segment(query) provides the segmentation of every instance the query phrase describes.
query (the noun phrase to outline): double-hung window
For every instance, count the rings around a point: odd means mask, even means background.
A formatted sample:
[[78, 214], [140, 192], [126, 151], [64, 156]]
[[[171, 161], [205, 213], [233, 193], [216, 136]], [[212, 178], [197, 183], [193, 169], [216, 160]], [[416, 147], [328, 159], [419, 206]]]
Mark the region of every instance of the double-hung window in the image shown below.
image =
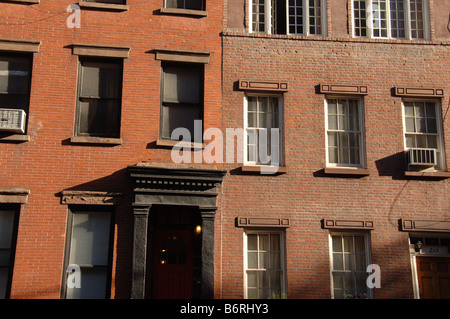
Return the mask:
[[9, 298], [13, 271], [16, 239], [17, 235], [19, 212], [17, 207], [13, 205], [4, 206], [0, 206], [0, 299]]
[[370, 263], [369, 235], [364, 233], [353, 234], [349, 233], [333, 233], [330, 237], [332, 272], [332, 292], [334, 299], [365, 299], [370, 297], [371, 293], [368, 288], [366, 283], [367, 277], [367, 267]]
[[283, 158], [282, 107], [282, 95], [269, 95], [247, 95], [245, 106], [245, 136], [246, 144], [244, 149], [245, 159], [245, 164], [250, 165], [282, 165]]
[[8, 131], [20, 133], [25, 133], [25, 120], [29, 107], [30, 89], [31, 77], [32, 59], [31, 55], [14, 55], [2, 54], [0, 58], [0, 125], [1, 131]]
[[[173, 129], [182, 128], [186, 128], [190, 133], [193, 142], [194, 136], [194, 125], [203, 121], [203, 86], [204, 72], [202, 64], [183, 64], [167, 62], [163, 64], [162, 93], [161, 122], [160, 126], [161, 130], [160, 134], [162, 139], [171, 140]], [[200, 131], [203, 132], [203, 127]]]
[[440, 105], [437, 101], [429, 100], [403, 100], [404, 113], [405, 146], [408, 151], [412, 151], [413, 155], [417, 157], [415, 163], [417, 163], [423, 168], [428, 168], [423, 164], [432, 163], [429, 161], [434, 161], [436, 165], [433, 165], [432, 169], [445, 170], [445, 166], [443, 146]]
[[113, 213], [108, 209], [93, 208], [91, 209], [72, 209], [69, 215], [68, 237], [66, 263], [66, 270], [69, 265], [74, 265], [78, 266], [80, 271], [79, 276], [80, 281], [78, 285], [67, 281], [71, 280], [75, 281], [75, 276], [72, 277], [69, 271], [65, 281], [65, 293], [64, 297], [68, 299], [101, 299], [108, 298], [110, 293], [109, 285], [110, 286], [113, 225]]
[[277, 299], [286, 298], [284, 254], [284, 233], [271, 231], [258, 231], [254, 232], [246, 232], [245, 237], [245, 298], [252, 299]]
[[326, 136], [327, 146], [327, 165], [338, 167], [365, 167], [365, 161], [364, 153], [363, 114], [362, 99], [352, 98], [340, 98], [326, 98], [326, 105], [327, 123], [326, 128], [327, 132]]
[[412, 39], [424, 39], [428, 38], [428, 0], [357, 0], [353, 2], [353, 22], [354, 36], [358, 37], [381, 38]]
[[117, 138], [120, 136], [121, 101], [122, 95], [122, 59], [96, 59], [82, 58], [80, 62], [78, 92], [78, 101], [76, 123], [76, 136], [83, 136]]
[[249, 0], [250, 10], [250, 32], [273, 34], [287, 34], [310, 35], [325, 35], [326, 21], [326, 9], [325, 7], [326, 1], [320, 0]]

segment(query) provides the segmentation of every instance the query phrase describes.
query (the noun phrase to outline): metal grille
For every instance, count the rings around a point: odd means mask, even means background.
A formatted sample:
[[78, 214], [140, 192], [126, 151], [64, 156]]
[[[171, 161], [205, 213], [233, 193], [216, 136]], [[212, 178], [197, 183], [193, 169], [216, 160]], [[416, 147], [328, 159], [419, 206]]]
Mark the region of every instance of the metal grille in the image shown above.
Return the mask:
[[3, 131], [8, 131], [19, 132], [24, 133], [24, 125], [25, 113], [23, 110], [9, 109], [0, 109], [0, 130]]

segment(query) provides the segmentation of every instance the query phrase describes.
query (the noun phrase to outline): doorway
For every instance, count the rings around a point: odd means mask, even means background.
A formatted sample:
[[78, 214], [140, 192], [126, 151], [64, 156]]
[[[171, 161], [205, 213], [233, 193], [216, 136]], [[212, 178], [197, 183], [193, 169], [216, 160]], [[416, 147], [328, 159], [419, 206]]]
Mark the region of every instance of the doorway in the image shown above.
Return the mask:
[[152, 206], [148, 237], [147, 265], [146, 298], [157, 299], [194, 299], [199, 297], [201, 280], [201, 218], [197, 208], [186, 206], [162, 206]]
[[419, 294], [421, 299], [450, 299], [450, 257], [440, 257], [418, 256], [416, 258], [419, 289]]

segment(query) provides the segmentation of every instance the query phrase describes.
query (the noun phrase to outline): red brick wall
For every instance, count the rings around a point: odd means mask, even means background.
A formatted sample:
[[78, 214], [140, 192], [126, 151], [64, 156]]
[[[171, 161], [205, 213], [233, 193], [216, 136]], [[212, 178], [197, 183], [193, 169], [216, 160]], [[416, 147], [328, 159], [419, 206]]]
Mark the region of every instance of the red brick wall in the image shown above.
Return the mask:
[[[129, 298], [132, 244], [132, 216], [130, 188], [126, 167], [141, 161], [170, 162], [170, 149], [157, 148], [154, 142], [158, 139], [160, 103], [160, 63], [150, 51], [156, 48], [163, 48], [206, 51], [211, 52], [210, 61], [205, 68], [205, 127], [221, 127], [221, 53], [222, 5], [216, 1], [208, 2], [207, 17], [196, 17], [158, 14], [163, 1], [129, 1], [129, 11], [81, 10], [81, 28], [69, 29], [65, 23], [70, 14], [65, 10], [73, 1], [40, 0], [40, 4], [28, 5], [9, 3], [0, 3], [0, 38], [29, 39], [42, 41], [39, 52], [34, 54], [28, 134], [31, 138], [30, 142], [14, 144], [0, 143], [0, 187], [20, 187], [29, 188], [31, 192], [28, 204], [22, 206], [21, 212], [11, 298], [59, 298], [62, 275], [66, 226], [67, 206], [61, 204], [57, 194], [67, 189], [110, 190], [124, 193], [122, 204], [117, 207], [112, 290], [112, 297]], [[74, 43], [131, 46], [129, 58], [124, 60], [124, 68], [121, 131], [122, 145], [108, 147], [71, 145], [68, 141], [73, 134], [77, 86], [78, 57], [73, 55], [69, 46]]]
[[[287, 298], [331, 298], [328, 231], [320, 227], [323, 218], [369, 220], [375, 221], [371, 233], [372, 262], [381, 266], [381, 289], [375, 289], [375, 298], [413, 298], [413, 290], [407, 233], [399, 231], [398, 220], [402, 218], [444, 220], [450, 217], [450, 180], [423, 180], [403, 178], [404, 160], [400, 153], [404, 151], [401, 97], [392, 96], [391, 89], [396, 86], [441, 87], [446, 91], [441, 103], [447, 166], [450, 158], [450, 126], [447, 120], [450, 86], [449, 32], [444, 40], [424, 42], [355, 40], [342, 34], [341, 22], [337, 33], [332, 27], [339, 18], [333, 17], [329, 38], [307, 38], [300, 36], [249, 35], [244, 29], [225, 32], [223, 46], [223, 127], [243, 127], [243, 110], [244, 92], [235, 89], [235, 82], [241, 79], [287, 81], [290, 89], [284, 95], [284, 126], [286, 174], [275, 176], [246, 175], [239, 173], [240, 164], [228, 164], [224, 166], [229, 171], [222, 189], [220, 275], [222, 285], [216, 288], [216, 296], [223, 298], [242, 298], [244, 294], [243, 229], [235, 227], [235, 217], [241, 216], [290, 218], [291, 226], [286, 231]], [[366, 158], [370, 175], [366, 177], [323, 176], [320, 172], [326, 165], [324, 95], [316, 93], [316, 86], [325, 83], [338, 83], [348, 85], [367, 85], [369, 93], [364, 99]], [[328, 12], [339, 12], [334, 1], [327, 1], [334, 4]], [[228, 12], [237, 12], [235, 0]], [[347, 1], [339, 1], [343, 6]]]

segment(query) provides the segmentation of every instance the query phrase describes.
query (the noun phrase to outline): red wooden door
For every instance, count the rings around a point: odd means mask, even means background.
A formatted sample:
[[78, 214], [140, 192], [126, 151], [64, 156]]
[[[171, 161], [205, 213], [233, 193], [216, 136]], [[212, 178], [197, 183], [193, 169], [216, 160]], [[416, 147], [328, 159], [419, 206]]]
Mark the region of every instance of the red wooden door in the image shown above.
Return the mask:
[[436, 257], [416, 257], [419, 285], [419, 293], [421, 299], [450, 299], [450, 258]]
[[153, 269], [154, 298], [159, 299], [187, 299], [192, 298], [193, 288], [192, 279], [193, 281], [193, 263], [192, 232], [188, 230], [183, 230], [175, 229], [173, 230], [157, 230], [155, 234], [154, 248], [154, 271]]

